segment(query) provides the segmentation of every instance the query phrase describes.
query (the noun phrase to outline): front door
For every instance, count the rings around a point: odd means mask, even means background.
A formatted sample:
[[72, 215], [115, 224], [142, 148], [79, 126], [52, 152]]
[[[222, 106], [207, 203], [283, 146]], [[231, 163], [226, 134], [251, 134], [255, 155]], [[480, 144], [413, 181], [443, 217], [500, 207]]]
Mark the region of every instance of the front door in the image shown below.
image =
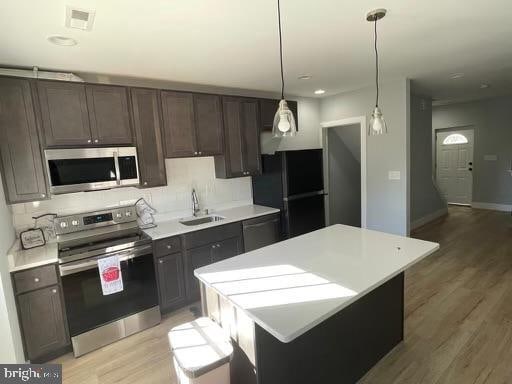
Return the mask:
[[438, 132], [436, 136], [436, 179], [441, 192], [449, 204], [457, 204], [470, 205], [472, 201], [473, 167], [473, 154], [474, 132], [471, 130], [444, 131]]

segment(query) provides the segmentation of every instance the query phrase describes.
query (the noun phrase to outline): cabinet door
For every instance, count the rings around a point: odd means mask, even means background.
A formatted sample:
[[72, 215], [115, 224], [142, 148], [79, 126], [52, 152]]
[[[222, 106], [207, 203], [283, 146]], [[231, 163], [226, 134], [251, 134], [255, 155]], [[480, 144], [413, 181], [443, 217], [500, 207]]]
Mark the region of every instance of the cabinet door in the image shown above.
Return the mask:
[[189, 301], [196, 301], [200, 299], [199, 283], [197, 279], [194, 275], [194, 270], [212, 263], [212, 244], [207, 245], [187, 250], [186, 253], [186, 271], [187, 293], [187, 297]]
[[160, 116], [157, 91], [149, 89], [131, 89], [131, 97], [135, 131], [142, 187], [166, 186], [166, 174], [161, 132], [161, 120]]
[[41, 200], [47, 198], [48, 194], [36, 123], [30, 84], [27, 80], [1, 78], [0, 83], [0, 150], [2, 169], [2, 177], [5, 188], [5, 196], [8, 203], [17, 203], [35, 200]]
[[194, 124], [193, 96], [189, 93], [162, 91], [161, 96], [163, 119], [163, 127], [164, 141], [166, 157], [170, 158], [175, 157], [187, 157], [195, 155], [196, 149], [196, 142]]
[[89, 112], [93, 144], [96, 145], [127, 145], [133, 143], [133, 137], [130, 122], [127, 91], [125, 87], [94, 85], [88, 85], [86, 89], [87, 91], [87, 103]]
[[186, 298], [184, 275], [184, 271], [181, 252], [158, 258], [156, 263], [160, 300], [160, 306], [163, 311], [169, 310], [177, 308], [185, 302]]
[[242, 113], [242, 123], [243, 153], [244, 175], [257, 175], [261, 174], [260, 142], [259, 121], [259, 110], [258, 101], [248, 99], [242, 101], [241, 105]]
[[238, 255], [242, 253], [242, 241], [240, 237], [236, 237], [234, 238], [226, 239], [219, 242], [213, 245], [212, 252], [212, 261], [216, 262], [230, 258]]
[[67, 327], [64, 316], [60, 287], [56, 285], [50, 287], [19, 295], [18, 300], [19, 308], [27, 358], [33, 360], [59, 350], [69, 344], [69, 339], [67, 331]]
[[86, 95], [85, 85], [77, 83], [70, 83], [43, 81], [38, 81], [37, 85], [42, 118], [42, 125], [46, 147], [71, 146], [77, 146], [90, 145], [92, 141]]
[[197, 150], [199, 155], [218, 155], [223, 153], [223, 134], [222, 111], [220, 97], [215, 95], [195, 94], [194, 99], [195, 124], [197, 143]]
[[225, 155], [223, 160], [226, 162], [226, 177], [238, 177], [243, 176], [244, 171], [244, 167], [242, 155], [243, 149], [242, 140], [241, 121], [242, 105], [239, 98], [225, 97], [223, 101], [224, 131], [225, 137]]
[[276, 111], [277, 112], [279, 104], [279, 100], [271, 99], [261, 99], [259, 103], [260, 105], [260, 116], [261, 132], [267, 132], [265, 131], [271, 132], [273, 127], [273, 122]]

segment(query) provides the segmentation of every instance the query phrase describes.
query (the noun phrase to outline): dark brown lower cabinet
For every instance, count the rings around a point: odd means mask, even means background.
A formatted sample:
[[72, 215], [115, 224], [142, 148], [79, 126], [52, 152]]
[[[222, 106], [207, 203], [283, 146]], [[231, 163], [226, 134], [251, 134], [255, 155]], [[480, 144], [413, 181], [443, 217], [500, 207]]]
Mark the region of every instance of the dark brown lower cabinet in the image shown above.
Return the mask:
[[33, 362], [39, 362], [46, 361], [59, 354], [69, 345], [69, 339], [61, 289], [58, 284], [26, 293], [21, 294], [17, 297], [20, 319], [24, 341], [26, 358]]
[[186, 296], [182, 253], [180, 252], [157, 258], [156, 266], [160, 301], [160, 308], [163, 313], [181, 307], [186, 301]]
[[190, 301], [195, 301], [200, 299], [200, 293], [198, 280], [194, 277], [194, 270], [201, 267], [208, 265], [212, 263], [212, 246], [213, 245], [210, 244], [192, 249], [186, 251], [186, 269], [187, 273], [186, 277], [187, 285], [187, 299]]

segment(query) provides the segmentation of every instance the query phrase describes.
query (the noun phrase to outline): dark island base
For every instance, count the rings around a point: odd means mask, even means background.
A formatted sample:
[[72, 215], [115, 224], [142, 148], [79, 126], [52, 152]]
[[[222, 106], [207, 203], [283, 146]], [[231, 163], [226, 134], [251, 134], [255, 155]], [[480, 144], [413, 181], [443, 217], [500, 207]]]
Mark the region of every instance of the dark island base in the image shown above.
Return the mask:
[[236, 345], [234, 358], [232, 362], [232, 384], [293, 384], [330, 383], [342, 384], [354, 383], [372, 368], [378, 361], [403, 340], [404, 312], [404, 274], [401, 273], [296, 339], [289, 343], [282, 343], [259, 326], [255, 325], [256, 361], [256, 369], [248, 362], [243, 352]]

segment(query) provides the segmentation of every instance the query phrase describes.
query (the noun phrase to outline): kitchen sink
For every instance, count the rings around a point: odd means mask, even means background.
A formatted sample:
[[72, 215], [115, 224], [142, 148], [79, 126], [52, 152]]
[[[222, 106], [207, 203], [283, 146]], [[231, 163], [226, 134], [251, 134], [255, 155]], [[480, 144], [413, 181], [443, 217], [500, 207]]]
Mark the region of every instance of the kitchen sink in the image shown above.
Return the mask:
[[220, 221], [225, 219], [226, 218], [218, 215], [209, 215], [207, 216], [197, 217], [181, 219], [180, 223], [187, 226], [193, 226], [207, 223]]

